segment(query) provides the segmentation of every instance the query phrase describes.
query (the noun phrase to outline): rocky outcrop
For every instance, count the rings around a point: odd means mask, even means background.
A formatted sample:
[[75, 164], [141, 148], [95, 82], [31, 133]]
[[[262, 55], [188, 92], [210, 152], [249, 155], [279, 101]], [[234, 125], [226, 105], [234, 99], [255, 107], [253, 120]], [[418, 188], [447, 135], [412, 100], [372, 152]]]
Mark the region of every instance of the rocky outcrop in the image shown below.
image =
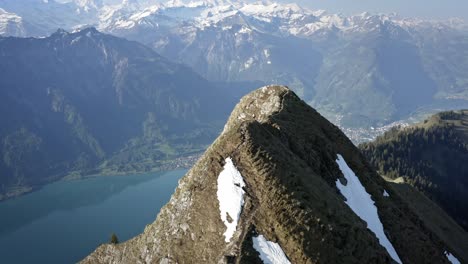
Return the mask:
[[[142, 234], [126, 242], [115, 245], [102, 245], [81, 263], [261, 263], [264, 258], [269, 256], [268, 249], [276, 249], [278, 259], [285, 256], [292, 263], [392, 263], [396, 261], [371, 229], [345, 200], [337, 185], [349, 186], [337, 161], [338, 157], [343, 158], [373, 201], [386, 236], [403, 263], [449, 263], [444, 251], [450, 251], [424, 224], [371, 168], [348, 138], [336, 127], [300, 99], [288, 88], [280, 86], [268, 86], [257, 90], [245, 96], [233, 111], [222, 133], [181, 181], [169, 203], [163, 207], [155, 222], [147, 226]], [[242, 196], [241, 209], [238, 222], [231, 238], [226, 237], [226, 224], [220, 216], [219, 179], [221, 172], [227, 173], [228, 161], [234, 165], [233, 174], [239, 172], [242, 177], [243, 183], [233, 181], [230, 191]], [[226, 218], [230, 224], [237, 218], [228, 214]]]

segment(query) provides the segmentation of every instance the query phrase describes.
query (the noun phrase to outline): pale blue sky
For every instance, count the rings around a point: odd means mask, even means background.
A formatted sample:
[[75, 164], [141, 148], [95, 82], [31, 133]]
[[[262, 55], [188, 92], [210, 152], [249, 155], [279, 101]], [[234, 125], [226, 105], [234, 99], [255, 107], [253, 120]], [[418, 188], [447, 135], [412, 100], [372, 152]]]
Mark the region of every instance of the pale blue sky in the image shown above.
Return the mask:
[[295, 2], [301, 5], [314, 9], [323, 9], [334, 13], [338, 12], [346, 14], [353, 14], [360, 13], [367, 11], [374, 13], [388, 13], [395, 12], [406, 17], [417, 17], [437, 19], [444, 19], [454, 17], [462, 18], [466, 21], [468, 21], [468, 0], [278, 0], [281, 2]]

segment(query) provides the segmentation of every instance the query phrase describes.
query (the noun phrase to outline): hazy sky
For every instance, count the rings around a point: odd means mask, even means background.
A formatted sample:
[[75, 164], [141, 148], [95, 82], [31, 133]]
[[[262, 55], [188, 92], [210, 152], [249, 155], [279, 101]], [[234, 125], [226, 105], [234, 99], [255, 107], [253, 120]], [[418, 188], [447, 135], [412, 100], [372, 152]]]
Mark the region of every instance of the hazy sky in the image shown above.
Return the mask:
[[282, 2], [295, 2], [301, 5], [314, 9], [324, 9], [331, 12], [340, 12], [346, 14], [353, 14], [360, 13], [367, 11], [374, 13], [388, 13], [395, 12], [403, 16], [417, 17], [437, 19], [444, 19], [454, 17], [462, 18], [466, 21], [468, 21], [468, 0], [278, 0]]

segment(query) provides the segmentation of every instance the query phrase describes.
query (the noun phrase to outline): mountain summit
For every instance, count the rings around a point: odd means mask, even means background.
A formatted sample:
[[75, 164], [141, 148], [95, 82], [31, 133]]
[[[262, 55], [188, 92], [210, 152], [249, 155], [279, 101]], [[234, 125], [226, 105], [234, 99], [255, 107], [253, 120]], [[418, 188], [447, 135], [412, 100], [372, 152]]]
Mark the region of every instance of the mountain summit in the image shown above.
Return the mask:
[[456, 258], [465, 259], [464, 252], [455, 252], [431, 232], [398, 194], [372, 170], [359, 151], [343, 133], [284, 86], [266, 86], [243, 97], [232, 113], [222, 133], [181, 181], [171, 200], [160, 212], [155, 222], [147, 226], [142, 234], [124, 243], [115, 245], [102, 245], [81, 263], [426, 263], [428, 259], [433, 263], [458, 263]]

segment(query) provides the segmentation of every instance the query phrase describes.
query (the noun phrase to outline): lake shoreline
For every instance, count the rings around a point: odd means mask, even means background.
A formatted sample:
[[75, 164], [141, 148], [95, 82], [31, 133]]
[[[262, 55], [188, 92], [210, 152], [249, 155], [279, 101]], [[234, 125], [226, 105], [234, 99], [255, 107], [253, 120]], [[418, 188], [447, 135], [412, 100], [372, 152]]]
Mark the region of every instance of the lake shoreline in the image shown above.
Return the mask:
[[103, 170], [98, 173], [72, 172], [62, 177], [52, 177], [43, 184], [28, 186], [21, 186], [9, 188], [4, 192], [0, 192], [0, 203], [20, 197], [39, 190], [45, 186], [56, 182], [65, 181], [83, 180], [84, 179], [99, 177], [126, 176], [130, 176], [141, 175], [150, 173], [165, 172], [183, 169], [190, 169], [202, 155], [202, 153], [198, 153], [190, 155], [175, 158], [172, 160], [168, 160], [163, 164], [146, 171], [127, 171]]

